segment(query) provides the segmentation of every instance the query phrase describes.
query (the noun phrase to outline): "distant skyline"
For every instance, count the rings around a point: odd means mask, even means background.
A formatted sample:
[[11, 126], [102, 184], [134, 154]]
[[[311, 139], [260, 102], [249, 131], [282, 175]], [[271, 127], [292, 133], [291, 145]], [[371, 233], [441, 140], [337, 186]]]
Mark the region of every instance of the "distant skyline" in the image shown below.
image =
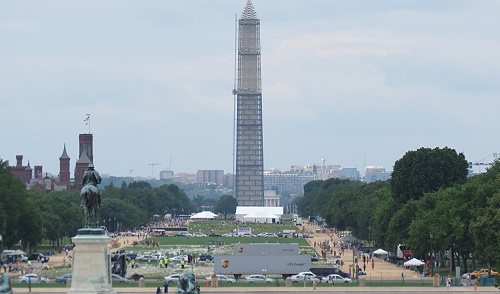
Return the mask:
[[[176, 172], [195, 172], [199, 169], [233, 171], [233, 106], [235, 14], [240, 15], [247, 0], [100, 1], [96, 0], [50, 1], [21, 0], [0, 2], [0, 119], [1, 131], [0, 158], [14, 165], [16, 154], [24, 154], [24, 164], [42, 165], [44, 172], [57, 174], [64, 143], [71, 158], [71, 177], [78, 157], [78, 134], [88, 132], [84, 119], [90, 114], [90, 130], [94, 135], [94, 163], [99, 173], [123, 176], [152, 176], [169, 167]], [[363, 174], [365, 165], [383, 166], [387, 170], [409, 150], [447, 146], [465, 154], [468, 161], [493, 162], [493, 153], [500, 152], [500, 139], [498, 135], [500, 98], [500, 34], [499, 1], [407, 0], [354, 1], [312, 0], [308, 1], [252, 0], [261, 22], [264, 161], [264, 169], [288, 170], [293, 164], [326, 163], [358, 168]], [[151, 168], [150, 163], [162, 163]]]

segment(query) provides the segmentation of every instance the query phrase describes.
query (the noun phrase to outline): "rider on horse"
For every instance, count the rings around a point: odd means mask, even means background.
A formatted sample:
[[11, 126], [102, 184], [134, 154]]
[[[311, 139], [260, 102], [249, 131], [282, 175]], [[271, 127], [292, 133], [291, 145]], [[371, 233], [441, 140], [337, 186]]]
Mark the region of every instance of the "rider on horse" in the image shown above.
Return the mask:
[[101, 204], [101, 192], [97, 186], [101, 181], [102, 179], [98, 172], [94, 168], [94, 164], [90, 163], [87, 170], [84, 172], [83, 179], [83, 187], [81, 191], [82, 201], [82, 205], [84, 206], [87, 226], [93, 226], [97, 225], [97, 211]]

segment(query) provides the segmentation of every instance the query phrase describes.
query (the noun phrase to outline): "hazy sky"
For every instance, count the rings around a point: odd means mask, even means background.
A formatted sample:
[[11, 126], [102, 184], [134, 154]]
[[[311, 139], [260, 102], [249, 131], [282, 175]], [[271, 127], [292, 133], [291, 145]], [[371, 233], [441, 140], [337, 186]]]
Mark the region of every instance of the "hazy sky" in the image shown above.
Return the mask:
[[[198, 169], [220, 169], [232, 173], [234, 45], [235, 16], [243, 11], [246, 0], [195, 0], [131, 1], [75, 0], [69, 1], [5, 0], [0, 2], [0, 158], [14, 164], [16, 154], [23, 154], [32, 166], [43, 165], [45, 171], [57, 174], [64, 143], [71, 158], [71, 175], [78, 156], [78, 134], [90, 131], [84, 122], [87, 113], [91, 114], [91, 131], [94, 135], [94, 162], [98, 172], [121, 176], [149, 176], [169, 167], [176, 172], [194, 172]], [[447, 146], [464, 153], [469, 161], [493, 161], [493, 152], [500, 152], [499, 128], [500, 124], [500, 1], [419, 0], [415, 1], [253, 0], [261, 24], [264, 145], [265, 168], [289, 169], [291, 165], [325, 162], [364, 170], [364, 165], [381, 165], [388, 169], [409, 150]], [[152, 168], [149, 163], [163, 163]]]

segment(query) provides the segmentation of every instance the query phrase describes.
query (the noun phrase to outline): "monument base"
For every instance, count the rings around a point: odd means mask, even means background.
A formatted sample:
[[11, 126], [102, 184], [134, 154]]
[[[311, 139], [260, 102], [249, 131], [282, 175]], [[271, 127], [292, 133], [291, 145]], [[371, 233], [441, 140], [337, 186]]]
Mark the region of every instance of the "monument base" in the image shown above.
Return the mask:
[[111, 238], [106, 235], [102, 229], [90, 228], [84, 228], [79, 230], [77, 235], [71, 239], [75, 246], [73, 252], [73, 269], [72, 271], [71, 288], [67, 294], [116, 294], [112, 287], [111, 270], [111, 258], [110, 251], [108, 244]]

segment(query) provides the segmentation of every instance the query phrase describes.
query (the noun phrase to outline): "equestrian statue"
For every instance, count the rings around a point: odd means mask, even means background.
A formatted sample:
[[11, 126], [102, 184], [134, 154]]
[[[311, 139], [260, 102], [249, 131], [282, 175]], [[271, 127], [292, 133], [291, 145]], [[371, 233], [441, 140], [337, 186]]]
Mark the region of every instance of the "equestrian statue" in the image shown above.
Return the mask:
[[87, 170], [84, 172], [83, 179], [83, 187], [80, 192], [81, 198], [81, 202], [84, 209], [85, 225], [86, 228], [97, 228], [99, 223], [98, 214], [98, 210], [101, 206], [101, 197], [102, 193], [97, 185], [101, 183], [102, 179], [98, 172], [94, 169], [94, 165], [90, 163]]

